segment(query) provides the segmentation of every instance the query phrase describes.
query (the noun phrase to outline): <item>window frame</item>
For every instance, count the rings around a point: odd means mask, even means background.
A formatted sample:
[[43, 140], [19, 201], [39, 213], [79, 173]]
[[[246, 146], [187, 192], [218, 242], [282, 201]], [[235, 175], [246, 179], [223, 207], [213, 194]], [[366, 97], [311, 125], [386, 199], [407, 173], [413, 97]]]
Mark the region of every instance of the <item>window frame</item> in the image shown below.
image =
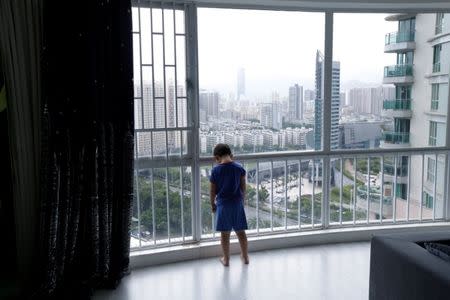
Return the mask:
[[[324, 94], [322, 116], [322, 149], [310, 151], [293, 151], [258, 153], [237, 155], [236, 159], [254, 160], [273, 159], [277, 158], [284, 159], [314, 156], [323, 159], [323, 169], [329, 171], [331, 157], [336, 156], [348, 157], [364, 155], [368, 157], [402, 153], [411, 155], [428, 153], [430, 147], [423, 147], [387, 149], [330, 149], [331, 133], [331, 105], [325, 105], [331, 102], [332, 84], [333, 14], [341, 12], [367, 13], [376, 12], [393, 13], [399, 10], [407, 12], [428, 13], [432, 10], [424, 6], [418, 9], [404, 9], [402, 4], [396, 9], [376, 8], [354, 9], [348, 8], [344, 10], [336, 9], [311, 8], [300, 5], [291, 6], [247, 4], [243, 5], [222, 3], [206, 2], [198, 4], [187, 2], [177, 2], [177, 6], [183, 7], [185, 11], [186, 36], [187, 36], [185, 47], [187, 53], [186, 58], [187, 77], [186, 92], [191, 101], [191, 105], [188, 109], [188, 113], [192, 118], [192, 147], [189, 152], [189, 156], [185, 162], [192, 166], [192, 202], [193, 240], [197, 242], [203, 239], [201, 235], [201, 223], [193, 220], [199, 220], [201, 214], [199, 201], [200, 191], [200, 165], [206, 163], [211, 163], [211, 157], [204, 157], [200, 156], [199, 129], [199, 88], [198, 75], [197, 8], [203, 7], [212, 8], [272, 9], [277, 10], [312, 11], [320, 11], [325, 13], [324, 82]], [[322, 206], [323, 228], [327, 228], [329, 223], [329, 195], [328, 184], [324, 184], [323, 192], [324, 196]], [[447, 114], [445, 146], [434, 146], [432, 151], [442, 151], [447, 153], [447, 162], [450, 151], [449, 130], [450, 124], [449, 120], [450, 114]], [[132, 6], [140, 5], [165, 6], [162, 2], [132, 0]], [[164, 166], [168, 163], [177, 167], [180, 161], [158, 161], [154, 160], [148, 165], [152, 167]], [[323, 172], [323, 181], [329, 180], [330, 172]], [[444, 213], [448, 215], [448, 209]], [[447, 176], [448, 168], [445, 170]]]
[[439, 110], [439, 97], [440, 87], [440, 83], [432, 83], [431, 86], [431, 108], [429, 108], [433, 111], [435, 111]]

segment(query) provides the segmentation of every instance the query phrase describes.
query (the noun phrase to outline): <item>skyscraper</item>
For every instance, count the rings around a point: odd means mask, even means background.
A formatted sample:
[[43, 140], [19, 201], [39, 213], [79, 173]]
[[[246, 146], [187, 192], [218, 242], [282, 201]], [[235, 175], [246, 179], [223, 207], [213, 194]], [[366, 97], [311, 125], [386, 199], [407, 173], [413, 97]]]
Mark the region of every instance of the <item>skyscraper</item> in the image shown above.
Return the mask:
[[208, 120], [212, 117], [217, 118], [219, 114], [219, 96], [218, 92], [212, 91], [201, 90], [199, 96], [200, 117], [200, 121], [204, 122]]
[[[450, 52], [450, 40], [441, 38], [450, 34], [450, 22], [443, 21], [450, 18], [450, 14], [438, 13], [434, 14], [396, 14], [387, 16], [385, 21], [398, 22], [398, 32], [386, 34], [384, 53], [396, 53], [395, 65], [384, 67], [383, 84], [393, 84], [395, 88], [395, 94], [392, 98], [384, 100], [382, 114], [386, 117], [390, 117], [393, 121], [392, 127], [383, 132], [382, 148], [399, 148], [437, 146], [444, 146], [445, 142], [449, 88]], [[445, 183], [438, 178], [445, 178], [445, 157], [440, 155], [409, 156], [402, 156], [384, 162], [385, 166], [397, 165], [397, 172], [386, 172], [383, 192], [384, 196], [396, 197], [397, 208], [409, 199], [409, 214], [429, 218], [438, 218], [443, 216], [432, 211], [442, 214], [445, 194]], [[399, 216], [404, 210], [396, 209], [397, 218], [405, 216]], [[420, 168], [421, 164], [423, 167], [421, 175]], [[408, 175], [408, 168], [412, 170]], [[389, 193], [386, 188], [391, 188]]]
[[260, 123], [266, 127], [275, 129], [279, 130], [282, 126], [281, 117], [281, 108], [278, 102], [274, 102], [270, 103], [265, 103], [261, 104], [260, 113]]
[[245, 70], [244, 68], [240, 68], [238, 71], [237, 78], [237, 100], [239, 100], [244, 97], [246, 92], [245, 89]]
[[391, 87], [383, 86], [371, 88], [354, 88], [349, 90], [348, 97], [349, 101], [349, 105], [353, 107], [354, 112], [359, 113], [364, 113], [368, 114], [381, 115], [381, 111], [383, 106], [383, 100], [393, 99], [395, 96], [395, 88]]
[[289, 90], [288, 111], [288, 119], [290, 122], [294, 122], [303, 120], [303, 87], [298, 85], [299, 84], [294, 84], [296, 85], [290, 87]]
[[[315, 115], [314, 138], [315, 150], [320, 150], [322, 147], [322, 112], [324, 93], [324, 58], [321, 52], [317, 50], [316, 57], [316, 68], [315, 85], [316, 89], [315, 93], [316, 97], [315, 102]], [[333, 61], [332, 66], [332, 87], [331, 102], [331, 136], [330, 145], [331, 149], [337, 149], [339, 145], [339, 127], [338, 129], [339, 121], [340, 91], [340, 62], [336, 61]]]

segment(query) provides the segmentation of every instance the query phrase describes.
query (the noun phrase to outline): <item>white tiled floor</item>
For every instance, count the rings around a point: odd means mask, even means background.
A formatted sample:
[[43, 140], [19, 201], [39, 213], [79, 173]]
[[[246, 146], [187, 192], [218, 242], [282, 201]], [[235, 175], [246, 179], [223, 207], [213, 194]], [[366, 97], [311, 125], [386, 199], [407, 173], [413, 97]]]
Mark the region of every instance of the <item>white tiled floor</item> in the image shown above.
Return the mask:
[[134, 270], [131, 275], [123, 279], [121, 285], [114, 291], [101, 290], [95, 293], [93, 300], [113, 299], [130, 300], [142, 299], [201, 300], [268, 299], [282, 300], [289, 299], [304, 299], [308, 300], [321, 299], [331, 299], [360, 300], [368, 298], [369, 265], [370, 259], [370, 246], [369, 242], [314, 246], [257, 252], [250, 254], [250, 265], [246, 266], [241, 263], [239, 256], [232, 256], [229, 268], [224, 268], [217, 258], [212, 258], [164, 265]]

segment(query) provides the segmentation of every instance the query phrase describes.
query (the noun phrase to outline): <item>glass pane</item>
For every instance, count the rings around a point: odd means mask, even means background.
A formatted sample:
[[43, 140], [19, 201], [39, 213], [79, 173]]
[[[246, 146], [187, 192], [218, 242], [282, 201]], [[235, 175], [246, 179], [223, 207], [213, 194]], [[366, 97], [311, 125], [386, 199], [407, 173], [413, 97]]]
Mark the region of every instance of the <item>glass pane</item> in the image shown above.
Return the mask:
[[153, 132], [153, 139], [152, 143], [153, 151], [153, 157], [165, 157], [166, 155], [166, 133], [165, 131], [162, 131], [158, 132]]
[[271, 173], [272, 171], [270, 162], [260, 162], [258, 167], [259, 167], [259, 182], [258, 198], [259, 196], [258, 203], [258, 212], [259, 218], [258, 222], [259, 230], [265, 231], [270, 230], [271, 226], [271, 216], [270, 212], [271, 202]]
[[138, 179], [137, 172], [134, 173], [134, 177], [135, 185], [134, 183], [133, 204], [132, 217], [131, 222], [130, 235], [130, 248], [137, 248], [141, 246], [140, 240], [141, 232], [139, 225], [138, 218], [140, 211], [139, 213], [138, 199], [137, 201], [138, 195]]
[[300, 201], [299, 196], [300, 188], [299, 184], [301, 179], [299, 175], [300, 175], [300, 166], [299, 161], [288, 161], [287, 176], [288, 179], [287, 184], [288, 189], [287, 192], [287, 223], [288, 227], [298, 226], [299, 222], [299, 215], [298, 206]]
[[166, 116], [167, 118], [166, 123], [167, 128], [172, 128], [177, 126], [177, 110], [178, 108], [176, 104], [175, 85], [175, 67], [166, 67], [165, 72], [166, 80], [165, 78], [166, 88]]
[[137, 142], [137, 147], [138, 155], [141, 159], [143, 157], [147, 157], [147, 158], [152, 156], [152, 134], [149, 132], [138, 132], [137, 134], [136, 132]]
[[181, 188], [181, 184], [180, 167], [174, 167], [168, 168], [169, 182], [169, 204], [170, 226], [170, 232], [171, 242], [178, 240], [178, 238], [182, 237], [182, 226], [181, 222], [182, 220], [181, 209], [182, 193]]
[[186, 97], [186, 64], [185, 41], [185, 37], [183, 36], [177, 36], [176, 39], [176, 54], [177, 76], [177, 96], [180, 97]]
[[422, 164], [422, 155], [412, 155], [410, 159], [410, 167], [411, 173], [409, 184], [409, 220], [420, 220], [420, 206], [423, 181], [423, 175]]
[[164, 84], [164, 60], [163, 43], [163, 39], [161, 35], [153, 35], [154, 49], [154, 73], [155, 97], [165, 97]]
[[183, 210], [184, 232], [186, 238], [193, 235], [192, 227], [192, 172], [191, 167], [182, 167], [183, 189]]
[[175, 62], [174, 35], [175, 35], [174, 30], [174, 17], [173, 10], [164, 9], [164, 32], [165, 60], [165, 64], [168, 65], [173, 65]]
[[367, 192], [367, 184], [368, 180], [367, 173], [367, 159], [363, 158], [357, 158], [352, 162], [354, 162], [353, 167], [356, 173], [356, 208], [355, 221], [360, 222], [367, 220], [367, 201], [368, 197]]
[[209, 178], [211, 173], [212, 165], [207, 166], [203, 166], [200, 170], [201, 196], [200, 202], [201, 200], [201, 219], [202, 235], [207, 234], [207, 237], [211, 237], [214, 231], [213, 224], [213, 219], [214, 215], [212, 214], [210, 200], [210, 185]]
[[[433, 45], [426, 41], [435, 38], [435, 14], [418, 14], [402, 20], [397, 15], [358, 13], [340, 13], [334, 15], [333, 59], [341, 64], [339, 91], [333, 87], [332, 104], [339, 103], [340, 112], [332, 122], [338, 120], [338, 139], [331, 140], [332, 147], [337, 149], [394, 148], [437, 146], [445, 144], [446, 128], [436, 142], [429, 143], [428, 131], [423, 121], [430, 119], [437, 122], [444, 121], [447, 112], [448, 92], [448, 83], [443, 86], [438, 99], [436, 91], [432, 92], [432, 84], [444, 83], [438, 79], [441, 70], [448, 70], [450, 66], [449, 54], [450, 49], [442, 44]], [[430, 111], [440, 111], [441, 117], [430, 113]], [[384, 35], [385, 43], [380, 42]]]
[[163, 22], [162, 9], [152, 8], [152, 19], [153, 33], [162, 33], [163, 31]]
[[168, 227], [167, 204], [167, 198], [166, 179], [167, 177], [165, 168], [154, 168], [153, 171], [153, 183], [154, 191], [153, 191], [155, 215], [156, 231], [156, 239], [157, 243], [168, 243]]
[[[140, 212], [141, 238], [140, 236], [142, 246], [154, 245], [153, 232], [153, 225], [154, 221], [153, 219], [152, 198], [154, 194], [152, 190], [152, 178], [151, 173], [149, 169], [139, 170], [138, 182], [136, 184], [139, 188]], [[136, 205], [136, 209], [138, 208]]]
[[[339, 223], [341, 219], [341, 191], [343, 189], [341, 183], [341, 159], [332, 159], [330, 162], [331, 169], [330, 186], [330, 223]], [[342, 206], [344, 206], [343, 202]]]
[[324, 13], [245, 10], [198, 8], [200, 110], [200, 119], [201, 125], [200, 136], [202, 155], [209, 155], [211, 144], [222, 140], [229, 144], [235, 154], [261, 152], [297, 150], [313, 150], [321, 146], [314, 143], [314, 136], [321, 140], [321, 111], [315, 111], [315, 85], [323, 82], [316, 76], [321, 68], [316, 59], [320, 59], [324, 43]]
[[285, 222], [285, 202], [287, 191], [286, 186], [287, 182], [286, 177], [286, 168], [285, 161], [274, 161], [273, 166], [273, 224], [274, 230], [284, 230]]
[[142, 58], [142, 63], [145, 64], [151, 64], [152, 62], [152, 43], [151, 24], [150, 9], [146, 8], [142, 8], [140, 9], [141, 15], [141, 25], [140, 23], [141, 28]]
[[142, 69], [143, 74], [142, 78], [143, 82], [143, 89], [142, 93], [143, 99], [143, 113], [144, 127], [145, 129], [154, 128], [154, 115], [153, 94], [152, 67], [143, 66]]
[[139, 8], [135, 7], [133, 7], [132, 10], [132, 31], [135, 32], [139, 32]]
[[185, 24], [184, 15], [184, 11], [179, 10], [175, 10], [175, 23], [176, 21], [175, 29], [177, 34], [181, 34], [185, 32]]
[[134, 96], [137, 97], [141, 97], [141, 88], [140, 90], [141, 79], [140, 66], [141, 68], [140, 53], [140, 46], [139, 35], [137, 34], [133, 34], [133, 69], [134, 75], [133, 73], [134, 89]]
[[244, 203], [247, 220], [249, 230], [255, 230], [257, 227], [257, 220], [256, 205], [257, 197], [256, 174], [256, 163], [250, 162], [243, 165], [246, 170], [246, 191], [244, 199]]
[[142, 113], [141, 104], [141, 99], [134, 99], [134, 115], [135, 129], [141, 129], [142, 127], [142, 118], [141, 111]]

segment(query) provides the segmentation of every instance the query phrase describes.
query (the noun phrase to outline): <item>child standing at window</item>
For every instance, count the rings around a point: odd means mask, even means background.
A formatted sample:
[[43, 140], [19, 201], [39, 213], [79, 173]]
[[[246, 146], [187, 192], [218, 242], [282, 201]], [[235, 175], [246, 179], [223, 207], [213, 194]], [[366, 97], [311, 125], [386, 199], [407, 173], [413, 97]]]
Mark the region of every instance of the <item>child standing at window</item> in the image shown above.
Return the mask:
[[221, 243], [223, 254], [221, 261], [224, 266], [229, 266], [230, 252], [230, 236], [231, 230], [234, 230], [239, 240], [241, 251], [241, 258], [245, 265], [249, 263], [247, 244], [247, 239], [245, 231], [248, 228], [243, 204], [245, 192], [246, 184], [245, 176], [246, 172], [244, 168], [232, 160], [232, 155], [230, 147], [225, 144], [217, 144], [214, 149], [213, 153], [215, 161], [218, 163], [211, 171], [210, 184], [210, 198], [212, 210], [216, 216], [216, 230], [221, 232]]

